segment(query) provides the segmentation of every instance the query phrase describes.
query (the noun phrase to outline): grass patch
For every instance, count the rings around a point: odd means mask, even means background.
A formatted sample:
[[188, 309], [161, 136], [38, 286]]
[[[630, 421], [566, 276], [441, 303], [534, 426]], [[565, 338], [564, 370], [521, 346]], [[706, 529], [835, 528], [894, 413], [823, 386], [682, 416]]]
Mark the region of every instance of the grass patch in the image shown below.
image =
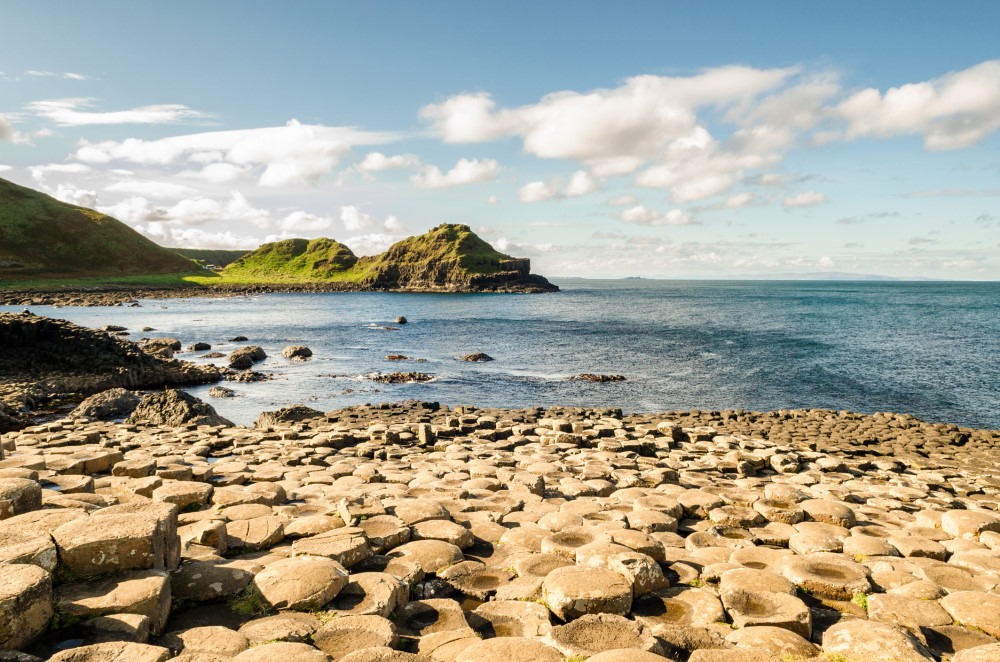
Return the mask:
[[49, 630], [60, 630], [68, 628], [80, 623], [83, 619], [83, 617], [66, 613], [57, 608], [55, 608], [49, 626]]
[[867, 611], [868, 607], [868, 595], [865, 593], [857, 593], [852, 598], [851, 602], [856, 605]]
[[226, 602], [229, 609], [237, 614], [245, 616], [261, 616], [266, 615], [272, 612], [270, 605], [266, 602], [257, 588], [252, 583]]

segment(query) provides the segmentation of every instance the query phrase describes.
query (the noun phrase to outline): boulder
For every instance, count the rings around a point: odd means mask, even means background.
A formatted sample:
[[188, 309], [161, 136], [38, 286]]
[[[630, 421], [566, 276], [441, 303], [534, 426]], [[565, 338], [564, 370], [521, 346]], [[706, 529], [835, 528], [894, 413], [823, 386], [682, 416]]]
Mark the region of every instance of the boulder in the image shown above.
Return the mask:
[[468, 647], [455, 657], [455, 662], [510, 662], [514, 660], [530, 660], [534, 662], [563, 662], [564, 657], [560, 651], [541, 642], [531, 639], [519, 637], [502, 637], [481, 641]]
[[726, 641], [735, 645], [737, 649], [749, 649], [775, 656], [782, 660], [803, 659], [809, 658], [818, 654], [818, 649], [807, 639], [787, 629], [764, 625], [738, 629], [727, 636]]
[[336, 561], [349, 569], [373, 555], [362, 530], [356, 527], [340, 527], [312, 536], [298, 539], [292, 543], [292, 554], [297, 555], [310, 555], [327, 557]]
[[996, 643], [964, 649], [958, 652], [952, 657], [951, 662], [994, 662], [1000, 659], [1000, 643]]
[[141, 571], [126, 573], [95, 581], [67, 584], [58, 587], [55, 594], [55, 610], [62, 619], [82, 620], [95, 617], [119, 614], [137, 614], [149, 618], [149, 630], [155, 635], [162, 633], [170, 613], [171, 597], [169, 582], [166, 573], [159, 571]]
[[131, 642], [107, 642], [90, 645], [81, 646], [62, 651], [49, 658], [49, 662], [116, 662], [120, 661], [137, 662], [164, 662], [171, 657], [169, 649], [163, 647]]
[[53, 614], [53, 589], [52, 574], [34, 565], [22, 564], [5, 564], [2, 568], [2, 580], [0, 580], [0, 650], [9, 649], [13, 650], [25, 648], [46, 631]]
[[42, 504], [41, 495], [41, 488], [38, 481], [17, 477], [6, 478], [0, 477], [0, 520], [8, 518], [24, 513], [40, 509]]
[[543, 598], [550, 610], [563, 621], [569, 621], [587, 614], [606, 613], [627, 615], [632, 605], [633, 589], [627, 579], [618, 573], [605, 569], [570, 566], [556, 569], [547, 575], [543, 581]]
[[88, 397], [68, 415], [74, 418], [86, 418], [105, 421], [124, 418], [130, 415], [142, 400], [142, 396], [123, 388], [113, 388]]
[[461, 549], [455, 545], [447, 542], [436, 540], [420, 540], [407, 543], [396, 548], [387, 555], [391, 558], [401, 558], [416, 564], [425, 574], [433, 574], [448, 567], [464, 560]]
[[991, 636], [1000, 638], [1000, 595], [975, 591], [961, 591], [952, 593], [941, 599], [940, 604], [956, 622], [979, 629]]
[[220, 416], [212, 406], [183, 391], [169, 389], [160, 393], [156, 393], [145, 396], [126, 421], [133, 424], [138, 423], [176, 427], [189, 425], [234, 426], [232, 422]]
[[169, 633], [161, 638], [158, 643], [170, 649], [174, 655], [211, 655], [220, 657], [224, 659], [230, 659], [249, 648], [249, 643], [246, 637], [240, 633], [221, 626], [202, 626]]
[[926, 648], [912, 635], [902, 630], [886, 624], [863, 620], [842, 620], [825, 631], [822, 638], [822, 649], [827, 655], [838, 654], [847, 659], [868, 660], [890, 660], [901, 662], [925, 662], [935, 659]]
[[791, 583], [808, 591], [813, 594], [837, 600], [850, 600], [855, 595], [872, 591], [866, 567], [833, 554], [813, 554], [808, 556], [794, 556], [786, 558], [782, 564], [782, 574]]
[[384, 617], [373, 615], [359, 615], [357, 616], [344, 616], [333, 619], [318, 629], [313, 637], [314, 645], [334, 660], [338, 660], [355, 651], [378, 647], [395, 647], [399, 640], [395, 625]]
[[255, 646], [232, 658], [232, 662], [329, 662], [330, 658], [324, 653], [305, 643], [287, 642], [274, 642]]
[[653, 653], [662, 653], [663, 649], [657, 640], [639, 624], [620, 615], [603, 613], [585, 615], [565, 625], [553, 627], [545, 642], [561, 651], [565, 656], [587, 658], [604, 651], [619, 648], [632, 648]]
[[254, 428], [259, 429], [263, 429], [280, 425], [318, 418], [322, 418], [326, 415], [322, 412], [300, 404], [294, 404], [275, 411], [266, 411], [261, 413], [254, 424]]
[[50, 534], [46, 531], [40, 528], [29, 526], [0, 528], [0, 563], [19, 563], [35, 565], [50, 572], [55, 570], [57, 562], [57, 550]]
[[100, 511], [90, 517], [73, 520], [56, 528], [52, 534], [58, 549], [60, 567], [77, 577], [93, 577], [126, 571], [151, 569], [170, 570], [176, 568], [179, 554], [179, 539], [176, 532], [176, 513], [171, 517], [142, 504], [137, 508], [112, 507], [103, 510], [118, 510], [108, 513]]
[[809, 609], [802, 600], [786, 593], [776, 593], [760, 591], [731, 590], [723, 593], [722, 601], [734, 625], [740, 628], [752, 626], [772, 626], [787, 629], [807, 639], [812, 635], [812, 617]]
[[180, 600], [192, 602], [208, 602], [227, 598], [237, 594], [249, 585], [254, 578], [254, 573], [261, 567], [250, 561], [236, 559], [228, 561], [202, 560], [188, 560], [175, 572], [171, 574], [171, 589], [173, 596]]
[[461, 357], [461, 360], [467, 362], [489, 362], [495, 360], [490, 356], [482, 352], [476, 352], [474, 353], [468, 354]]
[[255, 364], [265, 359], [267, 356], [263, 349], [258, 346], [248, 346], [235, 350], [229, 354], [228, 360], [230, 367], [234, 369], [241, 370], [249, 369]]
[[239, 633], [247, 639], [250, 646], [257, 646], [270, 642], [288, 642], [307, 643], [311, 641], [313, 633], [321, 627], [322, 623], [318, 618], [313, 615], [299, 612], [290, 611], [275, 615], [254, 619], [242, 625], [239, 629]]
[[342, 615], [373, 615], [387, 617], [399, 607], [407, 602], [408, 594], [406, 585], [399, 579], [389, 574], [380, 572], [359, 572], [350, 574], [348, 582], [332, 601], [325, 607], [328, 611]]
[[293, 359], [304, 360], [312, 356], [313, 354], [312, 350], [306, 346], [298, 345], [291, 345], [283, 348], [282, 355], [286, 358]]
[[317, 556], [297, 556], [271, 563], [255, 576], [253, 583], [267, 604], [276, 609], [303, 610], [318, 609], [335, 598], [348, 583], [348, 573], [341, 564], [329, 558]]

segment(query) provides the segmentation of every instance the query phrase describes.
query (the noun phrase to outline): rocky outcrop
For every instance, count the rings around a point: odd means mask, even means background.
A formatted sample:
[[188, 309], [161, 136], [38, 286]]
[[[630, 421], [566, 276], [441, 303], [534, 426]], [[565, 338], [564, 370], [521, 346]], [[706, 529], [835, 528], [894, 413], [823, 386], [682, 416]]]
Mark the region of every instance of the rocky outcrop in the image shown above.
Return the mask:
[[227, 267], [224, 273], [242, 280], [252, 279], [268, 287], [272, 284], [303, 283], [342, 290], [443, 291], [551, 292], [559, 289], [542, 277], [530, 273], [530, 260], [502, 254], [479, 237], [466, 225], [443, 224], [422, 235], [407, 238], [395, 244], [382, 254], [358, 258], [345, 246], [331, 239], [291, 239], [266, 244]]
[[422, 235], [405, 239], [391, 246], [386, 252], [376, 256], [360, 258], [355, 268], [362, 275], [361, 282], [373, 289], [421, 291], [502, 291], [549, 292], [559, 290], [543, 277], [530, 273], [530, 260], [502, 254], [475, 234], [468, 225], [443, 224]]
[[112, 420], [118, 418], [124, 418], [131, 414], [143, 399], [140, 395], [122, 388], [115, 388], [90, 396], [71, 412], [69, 416], [102, 420]]
[[147, 395], [132, 413], [126, 422], [152, 425], [183, 426], [187, 425], [232, 426], [232, 422], [218, 415], [212, 406], [185, 392], [171, 389], [158, 393]]
[[40, 403], [55, 397], [74, 399], [115, 388], [140, 389], [171, 387], [208, 383], [221, 380], [220, 369], [210, 365], [201, 365], [153, 356], [137, 344], [102, 331], [81, 327], [66, 321], [27, 314], [0, 313], [0, 404], [0, 432], [23, 424], [29, 411]]
[[282, 424], [292, 423], [325, 416], [323, 412], [308, 407], [300, 404], [295, 404], [276, 411], [262, 412], [253, 426], [257, 429], [262, 429]]

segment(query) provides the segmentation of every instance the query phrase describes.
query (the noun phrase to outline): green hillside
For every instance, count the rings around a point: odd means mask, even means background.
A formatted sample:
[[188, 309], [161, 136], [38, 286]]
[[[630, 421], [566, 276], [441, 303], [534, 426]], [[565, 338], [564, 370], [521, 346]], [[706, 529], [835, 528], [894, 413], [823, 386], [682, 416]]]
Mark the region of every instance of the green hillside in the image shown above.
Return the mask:
[[235, 261], [223, 271], [227, 280], [273, 282], [298, 281], [322, 281], [343, 280], [345, 275], [359, 260], [349, 248], [332, 239], [320, 238], [311, 240], [303, 239], [291, 239], [265, 244]]
[[0, 281], [13, 281], [91, 277], [121, 277], [141, 275], [199, 272], [200, 267], [173, 251], [156, 244], [118, 220], [96, 211], [61, 202], [45, 194], [0, 178]]
[[443, 290], [448, 291], [515, 290], [548, 291], [557, 289], [540, 276], [530, 275], [530, 260], [511, 257], [497, 251], [465, 225], [443, 224], [424, 234], [402, 240], [380, 255], [358, 258], [345, 246], [331, 239], [293, 239], [266, 244], [233, 263], [222, 272], [223, 282], [244, 283], [277, 283], [300, 282], [341, 283], [355, 287], [385, 290]]
[[225, 267], [247, 254], [251, 250], [225, 249], [207, 249], [185, 248], [171, 248], [169, 249], [187, 258], [196, 261], [203, 265], [214, 265], [220, 267]]

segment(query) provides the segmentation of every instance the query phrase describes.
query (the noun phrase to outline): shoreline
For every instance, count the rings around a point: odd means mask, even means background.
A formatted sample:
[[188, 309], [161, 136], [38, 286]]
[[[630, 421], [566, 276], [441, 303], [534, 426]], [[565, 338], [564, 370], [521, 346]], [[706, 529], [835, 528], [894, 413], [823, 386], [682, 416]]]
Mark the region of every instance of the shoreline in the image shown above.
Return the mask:
[[471, 290], [467, 289], [439, 287], [392, 289], [377, 289], [345, 283], [304, 283], [236, 284], [225, 284], [184, 287], [131, 287], [110, 285], [78, 288], [26, 289], [21, 290], [14, 288], [0, 289], [0, 306], [30, 306], [34, 305], [69, 306], [110, 306], [137, 305], [140, 299], [205, 298], [221, 298], [280, 293], [378, 293], [463, 294], [541, 294], [558, 292], [558, 288], [551, 290], [528, 285], [516, 287]]

